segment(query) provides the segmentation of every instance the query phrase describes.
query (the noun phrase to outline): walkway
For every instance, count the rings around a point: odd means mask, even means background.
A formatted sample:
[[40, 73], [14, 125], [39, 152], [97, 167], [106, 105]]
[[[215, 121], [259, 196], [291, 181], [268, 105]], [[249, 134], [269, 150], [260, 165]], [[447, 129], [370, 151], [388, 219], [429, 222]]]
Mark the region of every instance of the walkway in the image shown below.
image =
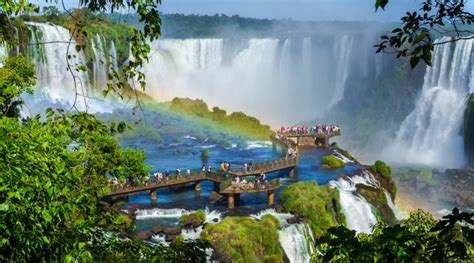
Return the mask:
[[[175, 175], [170, 176], [155, 182], [151, 182], [130, 187], [115, 188], [104, 196], [109, 197], [134, 194], [145, 191], [149, 192], [152, 202], [156, 202], [157, 198], [156, 194], [156, 190], [162, 188], [191, 183], [195, 183], [195, 191], [201, 191], [201, 182], [206, 180], [214, 182], [214, 191], [227, 196], [229, 209], [234, 207], [234, 199], [240, 197], [240, 194], [247, 193], [267, 192], [268, 196], [267, 200], [269, 205], [273, 205], [274, 199], [274, 191], [280, 187], [280, 183], [279, 179], [268, 181], [253, 187], [247, 187], [252, 184], [244, 185], [237, 185], [231, 181], [236, 177], [257, 176], [263, 173], [265, 174], [278, 171], [287, 170], [290, 177], [294, 176], [294, 170], [298, 162], [298, 157], [287, 157], [279, 159], [260, 163], [254, 163], [252, 171], [239, 170], [208, 172], [203, 172], [200, 170], [191, 171], [191, 175], [183, 175], [179, 176]], [[294, 147], [293, 143], [289, 140], [272, 136], [271, 138], [274, 143], [278, 143], [283, 149]]]

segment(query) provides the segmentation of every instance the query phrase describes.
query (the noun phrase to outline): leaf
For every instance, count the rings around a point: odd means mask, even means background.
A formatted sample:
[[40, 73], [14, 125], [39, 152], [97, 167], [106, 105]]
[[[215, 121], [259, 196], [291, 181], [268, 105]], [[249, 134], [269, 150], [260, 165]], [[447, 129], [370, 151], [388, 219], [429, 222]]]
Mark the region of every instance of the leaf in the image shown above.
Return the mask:
[[416, 44], [423, 40], [428, 34], [428, 33], [429, 32], [426, 31], [422, 32], [414, 38], [413, 44]]
[[7, 203], [3, 203], [1, 204], [0, 205], [0, 211], [5, 212], [3, 211], [8, 211], [9, 209], [9, 205]]
[[418, 63], [419, 63], [420, 57], [414, 56], [413, 55], [410, 59], [410, 65], [412, 69], [415, 68]]
[[48, 223], [52, 221], [52, 217], [49, 212], [48, 210], [42, 210], [42, 215], [45, 221]]
[[382, 8], [384, 10], [386, 5], [388, 4], [388, 0], [376, 0], [375, 7], [377, 11], [379, 9], [377, 8]]

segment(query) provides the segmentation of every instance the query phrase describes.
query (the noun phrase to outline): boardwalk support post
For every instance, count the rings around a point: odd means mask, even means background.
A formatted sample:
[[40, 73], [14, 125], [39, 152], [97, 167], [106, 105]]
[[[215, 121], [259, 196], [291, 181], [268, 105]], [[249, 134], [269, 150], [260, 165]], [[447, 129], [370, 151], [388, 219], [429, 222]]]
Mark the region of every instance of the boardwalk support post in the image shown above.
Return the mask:
[[293, 178], [294, 176], [295, 178], [295, 167], [291, 167], [293, 168], [290, 168], [289, 173], [289, 177]]
[[201, 182], [200, 181], [196, 183], [195, 186], [195, 190], [196, 192], [200, 192], [201, 190]]
[[235, 201], [238, 205], [240, 202], [240, 198], [241, 194], [235, 194]]
[[157, 197], [156, 190], [152, 190], [151, 192], [150, 190], [150, 199], [152, 204], [156, 204], [157, 202]]
[[275, 191], [271, 190], [267, 192], [267, 204], [270, 206], [274, 204], [274, 192]]
[[220, 184], [218, 182], [214, 182], [213, 185], [213, 190], [218, 193], [220, 192]]
[[233, 193], [229, 194], [228, 195], [228, 207], [229, 209], [233, 209], [235, 205], [235, 198]]

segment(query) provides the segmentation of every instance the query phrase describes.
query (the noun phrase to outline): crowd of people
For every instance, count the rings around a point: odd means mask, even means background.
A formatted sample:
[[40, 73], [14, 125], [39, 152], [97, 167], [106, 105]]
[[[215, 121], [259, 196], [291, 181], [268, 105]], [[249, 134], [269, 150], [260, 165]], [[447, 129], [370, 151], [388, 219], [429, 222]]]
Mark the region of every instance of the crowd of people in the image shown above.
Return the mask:
[[319, 134], [323, 133], [328, 135], [332, 134], [337, 133], [341, 130], [340, 129], [338, 125], [326, 124], [315, 124], [317, 125], [309, 126], [299, 126], [283, 127], [283, 126], [279, 129], [277, 130], [277, 134], [280, 135], [296, 134], [299, 135], [315, 134]]
[[256, 175], [254, 180], [247, 180], [238, 176], [234, 177], [231, 184], [232, 188], [244, 191], [259, 189], [265, 189], [265, 183], [267, 182], [265, 173], [261, 173], [260, 175]]
[[294, 157], [298, 156], [299, 152], [298, 148], [297, 147], [293, 148], [294, 147], [289, 147], [287, 152], [287, 156], [290, 157]]

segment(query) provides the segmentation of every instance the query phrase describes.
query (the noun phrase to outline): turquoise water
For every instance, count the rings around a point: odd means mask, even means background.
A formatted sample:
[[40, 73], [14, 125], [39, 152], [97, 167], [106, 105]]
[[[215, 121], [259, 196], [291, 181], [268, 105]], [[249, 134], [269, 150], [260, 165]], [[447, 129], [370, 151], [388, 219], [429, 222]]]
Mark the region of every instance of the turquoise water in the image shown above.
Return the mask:
[[[220, 147], [212, 144], [202, 143], [192, 138], [185, 137], [180, 143], [163, 143], [159, 144], [136, 140], [128, 140], [123, 142], [124, 146], [136, 147], [138, 146], [144, 150], [147, 156], [147, 164], [154, 166], [151, 172], [168, 170], [172, 173], [179, 167], [183, 172], [187, 169], [200, 169], [202, 162], [200, 155], [202, 149], [207, 148], [209, 152], [209, 157], [205, 165], [210, 165], [215, 170], [224, 161], [231, 163], [232, 169], [241, 169], [246, 161], [256, 163], [280, 158], [282, 153], [280, 148], [273, 149], [270, 142], [257, 141], [248, 143], [248, 147], [240, 148], [236, 146], [229, 148]], [[300, 153], [300, 160], [295, 172], [295, 178], [288, 178], [288, 171], [283, 171], [266, 174], [268, 181], [279, 177], [282, 185], [276, 193], [276, 201], [278, 201], [278, 193], [288, 185], [301, 180], [314, 180], [319, 184], [325, 184], [341, 175], [353, 175], [361, 167], [356, 164], [348, 163], [343, 169], [323, 169], [319, 166], [321, 157], [331, 153], [333, 149], [302, 149]], [[203, 181], [201, 193], [196, 193], [192, 185], [178, 190], [166, 189], [157, 190], [158, 203], [152, 207], [173, 208], [183, 208], [193, 210], [198, 208], [211, 207], [215, 209], [226, 209], [226, 201], [210, 202], [209, 197], [214, 185], [210, 182]], [[266, 207], [266, 193], [241, 194], [239, 208], [233, 213], [246, 213], [245, 211], [253, 212]], [[128, 200], [131, 205], [150, 205], [150, 199], [148, 193], [140, 193], [129, 197]]]

